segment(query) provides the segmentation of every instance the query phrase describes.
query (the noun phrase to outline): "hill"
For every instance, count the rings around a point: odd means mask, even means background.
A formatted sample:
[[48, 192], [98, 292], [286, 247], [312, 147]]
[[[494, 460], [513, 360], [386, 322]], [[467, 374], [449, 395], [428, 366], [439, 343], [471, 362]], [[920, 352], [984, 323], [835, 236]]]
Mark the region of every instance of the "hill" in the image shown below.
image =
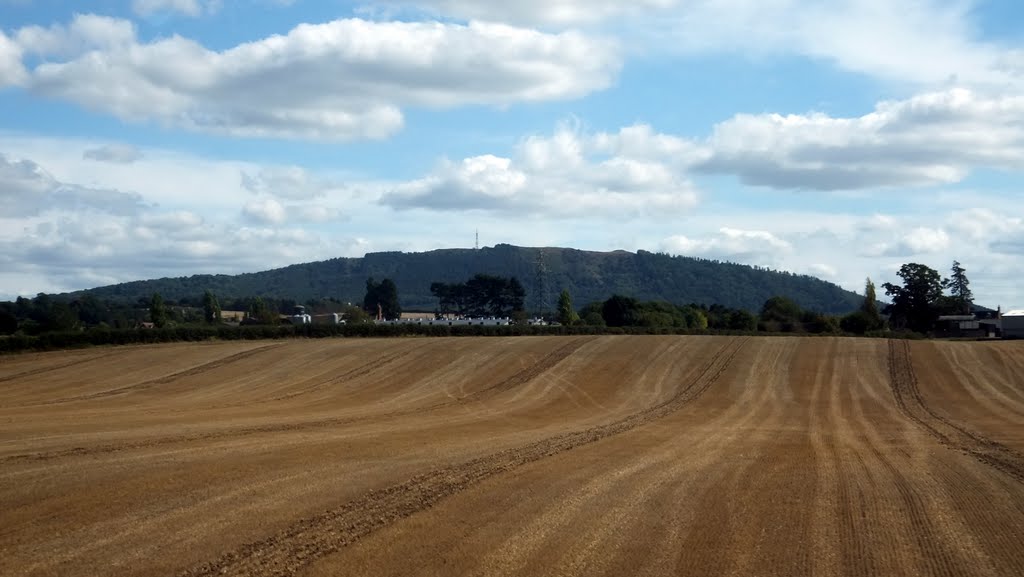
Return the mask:
[[392, 278], [399, 287], [402, 306], [408, 310], [435, 310], [438, 301], [428, 291], [432, 282], [461, 282], [478, 273], [517, 277], [527, 290], [527, 308], [536, 309], [541, 291], [545, 294], [546, 309], [553, 310], [560, 290], [569, 289], [577, 306], [603, 300], [616, 293], [644, 300], [662, 300], [678, 304], [695, 302], [758, 311], [766, 299], [778, 295], [790, 297], [805, 309], [840, 315], [858, 307], [863, 297], [817, 278], [732, 263], [639, 251], [592, 252], [565, 248], [526, 248], [502, 244], [483, 249], [448, 249], [417, 253], [387, 252], [367, 254], [364, 258], [340, 258], [239, 275], [204, 275], [129, 282], [82, 291], [103, 298], [130, 302], [159, 292], [165, 299], [193, 298], [209, 289], [223, 298], [257, 296], [294, 299], [298, 301], [332, 297], [343, 301], [362, 302], [367, 278]]

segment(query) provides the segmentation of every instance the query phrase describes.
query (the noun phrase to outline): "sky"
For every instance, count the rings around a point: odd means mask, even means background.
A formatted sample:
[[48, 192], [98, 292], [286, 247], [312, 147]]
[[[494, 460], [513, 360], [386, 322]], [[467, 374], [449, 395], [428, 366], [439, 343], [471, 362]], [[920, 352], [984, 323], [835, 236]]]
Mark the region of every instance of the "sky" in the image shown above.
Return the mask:
[[892, 283], [902, 263], [923, 263], [947, 275], [954, 259], [964, 265], [978, 304], [1024, 309], [1024, 16], [1019, 0], [517, 0], [389, 0], [377, 2], [326, 0], [0, 0], [0, 298], [68, 291], [139, 279], [255, 271], [370, 252], [469, 247], [499, 244], [661, 252], [731, 261], [812, 275], [862, 293], [866, 277]]

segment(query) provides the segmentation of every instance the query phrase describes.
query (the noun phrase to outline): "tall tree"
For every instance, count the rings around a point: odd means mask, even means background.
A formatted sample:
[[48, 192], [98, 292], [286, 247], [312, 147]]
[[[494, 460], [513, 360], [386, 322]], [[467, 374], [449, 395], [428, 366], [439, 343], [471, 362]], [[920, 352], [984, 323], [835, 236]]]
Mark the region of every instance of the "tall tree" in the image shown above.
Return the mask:
[[762, 307], [760, 317], [762, 322], [767, 322], [794, 325], [800, 322], [803, 312], [799, 305], [789, 298], [781, 296], [774, 296], [765, 301]]
[[866, 332], [882, 329], [885, 324], [878, 310], [877, 301], [876, 289], [875, 285], [871, 279], [867, 277], [865, 288], [865, 297], [860, 309], [842, 318], [841, 325], [842, 329], [847, 332], [858, 334], [863, 334]]
[[602, 308], [602, 315], [608, 327], [638, 326], [640, 322], [640, 309], [638, 301], [634, 298], [621, 295], [614, 295], [603, 303]]
[[248, 314], [249, 318], [259, 323], [268, 324], [274, 324], [277, 320], [277, 316], [271, 309], [267, 303], [262, 297], [256, 297], [252, 302], [248, 310]]
[[204, 320], [208, 323], [220, 323], [222, 319], [222, 312], [217, 298], [211, 290], [206, 290], [203, 299]]
[[397, 319], [401, 317], [401, 309], [397, 286], [392, 279], [387, 278], [378, 283], [371, 277], [366, 281], [366, 293], [364, 297], [364, 309], [374, 318], [380, 310], [385, 319]]
[[567, 289], [563, 289], [560, 295], [558, 305], [558, 314], [559, 322], [564, 325], [572, 325], [579, 321], [579, 316], [573, 307], [571, 295]]
[[952, 275], [948, 282], [948, 287], [958, 312], [967, 315], [971, 314], [971, 307], [973, 299], [973, 294], [969, 287], [969, 281], [966, 275], [966, 271], [959, 262], [954, 260], [951, 271]]
[[869, 278], [867, 278], [865, 288], [865, 297], [860, 310], [875, 319], [881, 320], [877, 304], [876, 288], [874, 282]]
[[903, 281], [903, 286], [887, 283], [882, 284], [886, 293], [893, 301], [886, 309], [896, 327], [904, 326], [918, 332], [927, 332], [931, 330], [938, 315], [937, 305], [942, 297], [945, 283], [937, 271], [919, 263], [909, 263], [902, 266], [897, 274]]
[[439, 301], [438, 313], [446, 313], [455, 312], [461, 315], [477, 317], [484, 316], [509, 317], [524, 309], [525, 297], [525, 290], [516, 277], [509, 278], [483, 274], [477, 274], [464, 283], [447, 283], [435, 282], [430, 285], [430, 291]]
[[0, 335], [9, 335], [15, 333], [18, 329], [18, 320], [14, 314], [5, 309], [0, 309]]
[[156, 327], [161, 328], [167, 324], [168, 318], [168, 313], [162, 296], [158, 293], [154, 293], [150, 301], [149, 310], [151, 322], [153, 322]]

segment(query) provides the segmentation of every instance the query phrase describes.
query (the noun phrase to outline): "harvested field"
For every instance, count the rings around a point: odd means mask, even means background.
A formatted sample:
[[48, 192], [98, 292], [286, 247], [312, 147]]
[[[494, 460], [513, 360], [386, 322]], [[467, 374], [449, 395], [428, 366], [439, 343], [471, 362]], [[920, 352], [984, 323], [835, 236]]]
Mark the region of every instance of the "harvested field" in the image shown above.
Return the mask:
[[0, 575], [344, 576], [349, 575], [875, 575], [1024, 576], [1024, 343], [891, 342], [865, 339], [638, 336], [301, 341], [175, 344], [0, 357]]

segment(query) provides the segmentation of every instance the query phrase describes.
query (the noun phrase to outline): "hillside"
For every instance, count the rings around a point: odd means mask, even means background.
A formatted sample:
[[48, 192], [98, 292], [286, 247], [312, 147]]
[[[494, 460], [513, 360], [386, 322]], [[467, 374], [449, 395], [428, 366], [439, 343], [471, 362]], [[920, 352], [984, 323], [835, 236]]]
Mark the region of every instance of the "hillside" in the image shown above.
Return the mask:
[[605, 299], [616, 292], [643, 300], [663, 300], [679, 304], [691, 303], [716, 304], [756, 311], [770, 296], [785, 295], [806, 309], [829, 313], [846, 313], [858, 307], [862, 298], [833, 284], [812, 277], [773, 271], [744, 265], [639, 251], [594, 252], [563, 248], [529, 248], [499, 245], [480, 249], [448, 249], [417, 253], [388, 252], [367, 254], [364, 258], [341, 258], [289, 266], [264, 272], [235, 275], [205, 275], [130, 282], [83, 291], [101, 298], [133, 301], [156, 293], [173, 300], [200, 295], [209, 288], [222, 298], [253, 296], [289, 298], [302, 302], [310, 299], [331, 297], [346, 301], [361, 302], [367, 278], [393, 278], [399, 288], [403, 308], [433, 310], [438, 303], [428, 290], [432, 281], [459, 282], [479, 273], [518, 277], [526, 288], [528, 308], [537, 308], [540, 264], [543, 260], [546, 309], [553, 309], [562, 288], [568, 288], [577, 306]]

